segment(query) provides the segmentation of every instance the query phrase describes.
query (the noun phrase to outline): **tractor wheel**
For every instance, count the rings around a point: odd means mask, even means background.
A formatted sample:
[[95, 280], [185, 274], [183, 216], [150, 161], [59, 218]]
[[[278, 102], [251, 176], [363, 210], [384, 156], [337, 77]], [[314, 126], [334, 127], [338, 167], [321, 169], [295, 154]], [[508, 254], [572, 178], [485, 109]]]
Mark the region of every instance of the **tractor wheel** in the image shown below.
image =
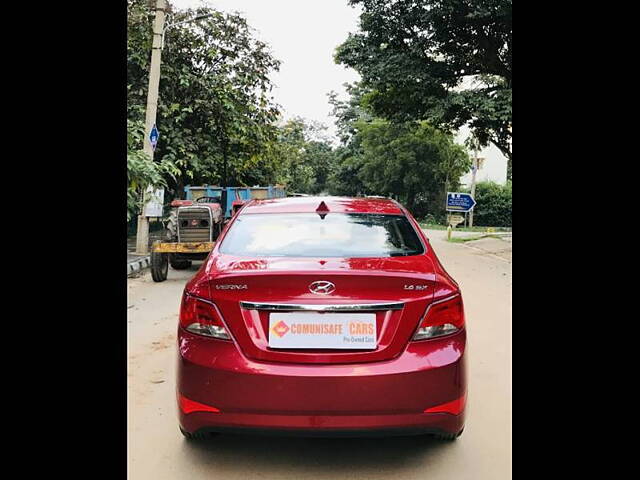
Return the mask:
[[170, 254], [169, 257], [169, 262], [172, 268], [176, 270], [181, 270], [188, 269], [192, 264], [191, 260], [189, 260], [181, 259], [177, 258], [175, 254]]
[[177, 241], [178, 235], [178, 226], [177, 209], [172, 209], [168, 218], [166, 226], [166, 237], [168, 241], [173, 242]]
[[[161, 282], [167, 279], [168, 268], [169, 262], [169, 254], [156, 252], [152, 250], [151, 255], [151, 269], [152, 277], [153, 281], [157, 282]], [[157, 240], [154, 244], [159, 243]]]

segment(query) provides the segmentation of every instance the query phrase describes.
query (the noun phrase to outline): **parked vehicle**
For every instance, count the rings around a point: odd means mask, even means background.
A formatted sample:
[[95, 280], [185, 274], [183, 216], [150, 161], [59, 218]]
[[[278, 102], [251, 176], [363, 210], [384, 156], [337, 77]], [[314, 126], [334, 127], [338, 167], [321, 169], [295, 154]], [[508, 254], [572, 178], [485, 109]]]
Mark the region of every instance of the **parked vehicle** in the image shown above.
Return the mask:
[[255, 187], [223, 187], [207, 185], [203, 186], [185, 186], [186, 200], [174, 200], [171, 204], [172, 208], [166, 226], [166, 237], [164, 241], [157, 241], [152, 245], [151, 262], [152, 279], [157, 282], [166, 281], [169, 264], [175, 270], [188, 269], [194, 260], [204, 260], [210, 252], [224, 225], [241, 205], [248, 200], [256, 198], [262, 199], [284, 197], [286, 192], [279, 186]]
[[423, 231], [406, 209], [392, 199], [327, 197], [299, 197], [250, 201], [243, 206], [225, 228], [203, 267], [185, 287], [181, 304], [178, 332], [177, 396], [180, 430], [190, 440], [223, 431], [276, 432], [311, 435], [428, 434], [451, 441], [462, 433], [467, 389], [465, 362], [466, 330], [460, 286], [445, 272]]

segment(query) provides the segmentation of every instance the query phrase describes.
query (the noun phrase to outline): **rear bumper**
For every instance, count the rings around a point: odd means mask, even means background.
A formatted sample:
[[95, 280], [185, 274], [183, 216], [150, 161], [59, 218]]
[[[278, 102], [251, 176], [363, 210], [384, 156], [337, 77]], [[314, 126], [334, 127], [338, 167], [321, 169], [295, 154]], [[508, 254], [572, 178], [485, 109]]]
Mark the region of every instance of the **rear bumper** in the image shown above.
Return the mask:
[[[334, 416], [286, 416], [235, 414], [213, 414], [202, 412], [195, 412], [188, 415], [181, 415], [181, 427], [190, 433], [205, 431], [227, 433], [236, 433], [258, 435], [325, 437], [351, 437], [416, 435], [432, 433], [459, 433], [464, 427], [463, 415], [435, 414], [423, 414], [419, 416], [407, 416], [382, 418], [377, 415], [375, 419], [365, 416], [344, 416], [338, 419]], [[227, 417], [222, 421], [221, 416]]]
[[432, 432], [457, 433], [464, 427], [464, 411], [457, 415], [445, 413], [423, 413], [425, 409], [450, 402], [466, 394], [465, 331], [440, 339], [411, 343], [401, 355], [394, 359], [382, 362], [342, 365], [296, 365], [255, 362], [244, 357], [233, 343], [197, 336], [179, 329], [178, 336], [178, 365], [177, 391], [188, 399], [218, 408], [221, 413], [197, 412], [186, 414], [179, 410], [179, 421], [184, 431], [193, 432], [202, 430], [225, 431], [239, 431], [312, 435], [406, 434]]

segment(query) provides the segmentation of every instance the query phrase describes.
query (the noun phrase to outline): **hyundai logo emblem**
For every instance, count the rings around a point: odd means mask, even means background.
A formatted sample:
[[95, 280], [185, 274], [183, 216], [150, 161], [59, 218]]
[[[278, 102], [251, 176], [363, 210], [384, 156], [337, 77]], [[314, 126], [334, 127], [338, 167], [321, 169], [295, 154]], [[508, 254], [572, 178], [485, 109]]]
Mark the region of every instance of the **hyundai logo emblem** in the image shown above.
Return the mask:
[[335, 286], [332, 282], [326, 281], [315, 281], [309, 285], [309, 289], [311, 293], [323, 295], [332, 294], [335, 290]]

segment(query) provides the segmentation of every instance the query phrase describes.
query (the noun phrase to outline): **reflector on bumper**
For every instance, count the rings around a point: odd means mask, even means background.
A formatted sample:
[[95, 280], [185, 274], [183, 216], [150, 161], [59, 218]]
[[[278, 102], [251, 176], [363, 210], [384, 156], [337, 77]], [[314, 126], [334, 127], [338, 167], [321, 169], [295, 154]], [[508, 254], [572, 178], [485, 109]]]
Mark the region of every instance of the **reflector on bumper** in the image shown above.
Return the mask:
[[220, 410], [215, 407], [203, 404], [192, 400], [187, 398], [180, 394], [178, 394], [178, 401], [180, 410], [185, 414], [189, 414], [191, 413], [200, 411], [204, 412], [217, 413], [221, 413]]
[[464, 410], [466, 402], [466, 392], [463, 396], [453, 401], [449, 402], [425, 409], [423, 413], [446, 413], [454, 415], [458, 415]]

